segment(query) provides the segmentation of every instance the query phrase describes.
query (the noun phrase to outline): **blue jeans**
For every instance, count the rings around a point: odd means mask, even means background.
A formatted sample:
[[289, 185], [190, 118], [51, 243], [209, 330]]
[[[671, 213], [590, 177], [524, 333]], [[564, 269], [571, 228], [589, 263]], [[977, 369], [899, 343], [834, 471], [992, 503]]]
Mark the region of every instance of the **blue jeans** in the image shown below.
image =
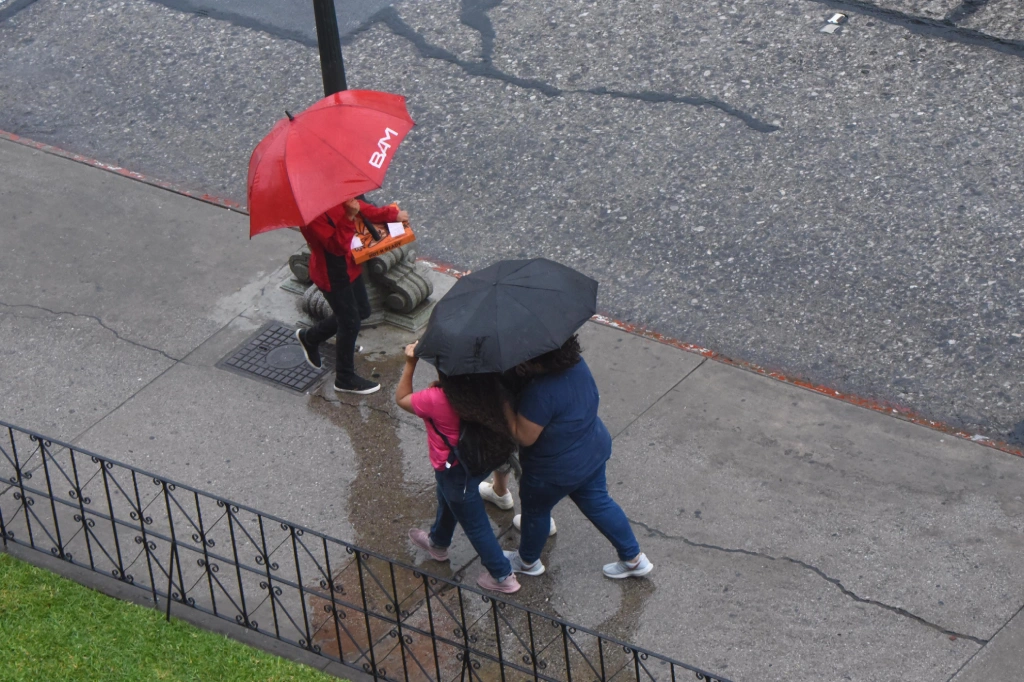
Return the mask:
[[501, 581], [512, 573], [511, 564], [504, 554], [493, 532], [478, 488], [479, 484], [487, 475], [472, 478], [460, 464], [448, 469], [435, 472], [438, 503], [436, 519], [429, 534], [431, 542], [436, 546], [446, 548], [450, 545], [457, 523], [462, 525], [464, 531], [481, 560], [483, 565], [494, 579]]
[[602, 463], [596, 472], [582, 482], [573, 486], [562, 486], [531, 477], [527, 467], [520, 482], [520, 494], [522, 505], [520, 555], [524, 563], [531, 563], [539, 559], [549, 533], [551, 509], [567, 495], [580, 510], [611, 543], [616, 549], [619, 559], [625, 561], [633, 559], [640, 553], [640, 548], [627, 518], [620, 506], [608, 494], [606, 479], [606, 463]]

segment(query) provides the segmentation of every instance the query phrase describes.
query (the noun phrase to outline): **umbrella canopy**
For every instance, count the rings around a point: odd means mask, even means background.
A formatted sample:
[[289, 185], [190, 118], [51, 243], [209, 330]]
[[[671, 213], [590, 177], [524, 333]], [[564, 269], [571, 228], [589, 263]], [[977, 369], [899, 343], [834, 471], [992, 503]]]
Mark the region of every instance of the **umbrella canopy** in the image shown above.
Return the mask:
[[449, 375], [505, 371], [525, 361], [558, 348], [596, 312], [597, 282], [568, 267], [546, 259], [503, 261], [462, 277], [438, 303], [431, 315], [427, 330], [416, 349], [416, 354]]
[[250, 159], [247, 184], [250, 219], [250, 237], [275, 228], [306, 225], [326, 211], [353, 197], [380, 187], [396, 149], [414, 124], [406, 109], [404, 97], [376, 91], [346, 90], [324, 98], [300, 114], [282, 119], [256, 147]]

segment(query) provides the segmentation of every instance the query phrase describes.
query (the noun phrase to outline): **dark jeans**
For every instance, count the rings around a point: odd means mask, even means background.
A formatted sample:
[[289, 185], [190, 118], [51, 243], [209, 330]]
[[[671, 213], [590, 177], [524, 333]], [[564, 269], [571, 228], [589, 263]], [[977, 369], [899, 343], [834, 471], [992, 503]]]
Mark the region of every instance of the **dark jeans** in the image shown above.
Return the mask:
[[356, 339], [361, 327], [361, 321], [368, 318], [371, 312], [366, 287], [361, 275], [352, 283], [343, 278], [339, 282], [331, 278], [331, 292], [322, 292], [334, 314], [309, 328], [304, 335], [306, 342], [315, 345], [320, 345], [336, 334], [336, 373], [338, 378], [346, 378], [355, 375], [354, 358]]
[[567, 495], [580, 510], [611, 543], [617, 551], [619, 559], [624, 561], [632, 559], [640, 553], [640, 548], [626, 516], [621, 508], [609, 495], [606, 482], [606, 464], [602, 464], [596, 472], [582, 482], [574, 486], [561, 486], [531, 477], [527, 466], [520, 484], [520, 494], [522, 505], [520, 555], [524, 562], [531, 563], [540, 558], [541, 552], [549, 534], [551, 509]]
[[479, 484], [486, 476], [470, 477], [462, 466], [457, 465], [449, 469], [435, 472], [438, 503], [436, 519], [430, 531], [430, 539], [435, 546], [448, 547], [451, 543], [457, 523], [462, 525], [464, 531], [490, 575], [497, 580], [502, 580], [512, 573], [511, 564], [504, 554], [493, 532], [478, 488]]

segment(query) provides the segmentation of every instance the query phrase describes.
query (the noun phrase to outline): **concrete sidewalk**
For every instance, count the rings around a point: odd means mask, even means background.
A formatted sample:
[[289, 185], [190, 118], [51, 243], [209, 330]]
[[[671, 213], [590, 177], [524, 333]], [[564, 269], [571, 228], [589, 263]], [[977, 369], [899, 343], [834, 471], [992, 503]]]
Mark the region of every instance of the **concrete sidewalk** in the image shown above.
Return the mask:
[[[599, 566], [613, 557], [610, 547], [568, 502], [555, 509], [559, 530], [543, 555], [549, 571], [539, 579], [524, 578], [519, 601], [742, 682], [765, 680], [1017, 680], [1024, 665], [1024, 561], [1024, 460], [607, 327], [588, 323], [582, 333], [585, 354], [602, 390], [602, 415], [615, 439], [608, 481], [657, 567], [649, 580], [618, 582], [603, 579]], [[433, 480], [424, 452], [422, 423], [394, 408], [391, 397], [409, 335], [386, 327], [364, 331], [361, 370], [380, 374], [386, 390], [364, 399], [338, 399], [327, 386], [304, 396], [215, 368], [215, 364], [268, 320], [299, 322], [298, 297], [281, 289], [287, 256], [302, 245], [297, 234], [283, 230], [248, 241], [246, 216], [8, 142], [0, 140], [0, 387], [0, 417], [407, 561], [423, 561], [404, 537], [410, 526], [426, 526], [433, 517]], [[451, 567], [423, 562], [432, 572], [481, 571], [465, 537], [458, 534]], [[518, 540], [508, 511], [491, 515], [509, 548]], [[437, 273], [439, 294], [454, 281]]]

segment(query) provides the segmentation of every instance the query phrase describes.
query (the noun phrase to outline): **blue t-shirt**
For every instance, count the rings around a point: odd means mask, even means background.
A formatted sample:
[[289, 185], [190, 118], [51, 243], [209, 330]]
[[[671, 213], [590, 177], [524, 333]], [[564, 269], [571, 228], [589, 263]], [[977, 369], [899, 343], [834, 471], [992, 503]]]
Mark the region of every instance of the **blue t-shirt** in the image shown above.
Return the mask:
[[599, 395], [596, 384], [586, 363], [582, 359], [576, 365], [560, 372], [539, 376], [530, 382], [521, 395], [517, 412], [526, 419], [544, 428], [537, 441], [531, 446], [521, 448], [520, 457], [525, 475], [553, 484], [571, 486], [584, 481], [611, 457], [611, 437], [598, 415]]

